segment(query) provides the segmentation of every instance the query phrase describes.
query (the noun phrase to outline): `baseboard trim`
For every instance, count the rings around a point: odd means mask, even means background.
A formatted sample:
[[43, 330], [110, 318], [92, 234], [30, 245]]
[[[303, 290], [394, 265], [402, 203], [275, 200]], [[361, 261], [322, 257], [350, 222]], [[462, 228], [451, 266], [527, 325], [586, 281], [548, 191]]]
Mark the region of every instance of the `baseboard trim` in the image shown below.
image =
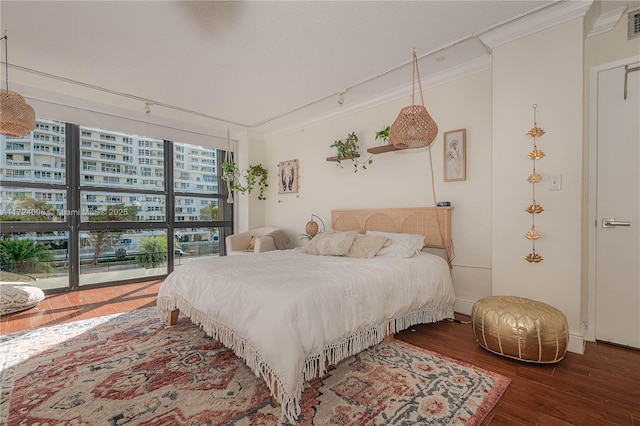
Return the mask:
[[584, 334], [579, 333], [575, 333], [569, 332], [569, 340], [567, 348], [567, 351], [583, 355], [585, 350], [586, 344], [586, 339], [584, 338]]
[[454, 306], [454, 311], [462, 314], [469, 315], [470, 317], [471, 314], [474, 301], [460, 299], [456, 299]]

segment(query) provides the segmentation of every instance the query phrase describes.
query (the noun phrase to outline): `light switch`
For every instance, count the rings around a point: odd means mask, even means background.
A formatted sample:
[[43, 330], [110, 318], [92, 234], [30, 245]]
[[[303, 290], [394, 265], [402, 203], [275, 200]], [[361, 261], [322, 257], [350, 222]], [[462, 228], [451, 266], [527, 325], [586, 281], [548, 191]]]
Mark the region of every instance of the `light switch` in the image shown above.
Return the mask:
[[548, 180], [549, 178], [549, 189], [550, 191], [554, 191], [561, 190], [562, 188], [562, 174], [558, 173], [554, 174], [550, 174]]

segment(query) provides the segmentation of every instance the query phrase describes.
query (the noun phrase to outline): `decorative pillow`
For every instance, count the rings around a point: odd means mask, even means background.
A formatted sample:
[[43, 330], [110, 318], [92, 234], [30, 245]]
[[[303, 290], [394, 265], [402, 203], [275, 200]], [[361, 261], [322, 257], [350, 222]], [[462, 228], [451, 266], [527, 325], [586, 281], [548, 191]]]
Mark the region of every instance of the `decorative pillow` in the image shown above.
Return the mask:
[[299, 249], [301, 252], [310, 254], [314, 255], [318, 255], [320, 254], [317, 247], [318, 243], [325, 238], [328, 238], [336, 232], [334, 230], [330, 230], [325, 232], [318, 234], [312, 238], [310, 242], [305, 246]]
[[16, 312], [34, 307], [45, 298], [44, 293], [40, 288], [24, 283], [14, 283], [10, 284], [4, 283], [0, 285], [0, 315], [5, 315], [11, 313]]
[[376, 256], [402, 258], [411, 258], [421, 250], [424, 246], [424, 235], [412, 234], [392, 233], [373, 231], [368, 231], [366, 235], [382, 236], [390, 239], [392, 244], [387, 247], [384, 247], [377, 252]]
[[341, 256], [346, 255], [353, 243], [358, 233], [357, 231], [348, 231], [344, 232], [336, 232], [322, 239], [317, 242], [317, 248], [320, 255], [329, 256]]
[[253, 251], [255, 247], [255, 244], [258, 238], [259, 237], [253, 236], [252, 236], [248, 246], [247, 251]]
[[347, 254], [348, 257], [361, 258], [373, 258], [379, 250], [386, 246], [391, 245], [391, 241], [388, 237], [370, 235], [358, 234], [355, 239]]

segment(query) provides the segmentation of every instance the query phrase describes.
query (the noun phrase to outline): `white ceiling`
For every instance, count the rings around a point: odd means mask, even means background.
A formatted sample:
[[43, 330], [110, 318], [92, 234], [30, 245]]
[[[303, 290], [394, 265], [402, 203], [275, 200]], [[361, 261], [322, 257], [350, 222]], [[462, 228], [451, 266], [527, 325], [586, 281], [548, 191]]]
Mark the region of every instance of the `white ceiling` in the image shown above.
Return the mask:
[[[338, 94], [346, 89], [345, 104], [404, 86], [411, 82], [411, 60], [414, 47], [419, 58], [429, 54], [420, 66], [421, 78], [489, 53], [476, 37], [502, 24], [557, 4], [552, 1], [285, 1], [276, 2], [97, 1], [0, 1], [1, 28], [9, 36], [9, 82], [94, 100], [106, 104], [143, 112], [145, 99], [155, 104], [151, 113], [186, 121], [195, 120], [214, 129], [243, 127], [262, 132], [271, 132], [337, 107]], [[186, 113], [180, 109], [196, 112], [207, 117]], [[107, 93], [94, 87], [118, 93]]]

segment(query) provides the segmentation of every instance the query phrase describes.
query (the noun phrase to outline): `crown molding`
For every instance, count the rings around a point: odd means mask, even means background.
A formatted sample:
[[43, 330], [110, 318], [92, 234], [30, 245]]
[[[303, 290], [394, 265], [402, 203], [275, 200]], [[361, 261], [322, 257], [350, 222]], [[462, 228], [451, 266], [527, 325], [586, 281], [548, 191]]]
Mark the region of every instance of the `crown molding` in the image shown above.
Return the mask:
[[[350, 102], [348, 106], [344, 105], [340, 109], [336, 109], [321, 115], [317, 115], [310, 119], [298, 121], [298, 122], [271, 132], [264, 132], [265, 139], [275, 138], [283, 135], [295, 132], [338, 117], [355, 113], [403, 98], [407, 97], [411, 94], [412, 84], [409, 83], [381, 93], [375, 96], [369, 97], [356, 102]], [[426, 78], [420, 80], [424, 90], [452, 82], [478, 73], [492, 68], [492, 60], [491, 55], [487, 54], [456, 66], [448, 70], [438, 73]]]
[[[463, 63], [450, 69], [421, 80], [423, 88], [429, 88], [445, 84], [471, 75], [492, 68], [492, 58], [490, 53], [493, 48], [509, 42], [550, 28], [577, 18], [583, 18], [593, 3], [593, 0], [562, 0], [530, 14], [525, 15], [518, 19], [499, 26], [478, 37], [488, 50], [488, 54]], [[368, 98], [362, 99], [324, 113], [316, 115], [312, 118], [300, 120], [287, 126], [264, 132], [265, 138], [270, 139], [301, 130], [338, 117], [354, 113], [402, 98], [411, 93], [411, 84], [406, 84]], [[260, 130], [260, 126], [256, 126], [255, 130]]]
[[487, 48], [492, 49], [506, 43], [544, 30], [558, 25], [574, 19], [584, 17], [594, 0], [575, 0], [573, 1], [564, 1], [560, 4], [556, 4], [529, 15], [510, 23], [503, 25], [480, 36], [480, 40], [484, 43]]

